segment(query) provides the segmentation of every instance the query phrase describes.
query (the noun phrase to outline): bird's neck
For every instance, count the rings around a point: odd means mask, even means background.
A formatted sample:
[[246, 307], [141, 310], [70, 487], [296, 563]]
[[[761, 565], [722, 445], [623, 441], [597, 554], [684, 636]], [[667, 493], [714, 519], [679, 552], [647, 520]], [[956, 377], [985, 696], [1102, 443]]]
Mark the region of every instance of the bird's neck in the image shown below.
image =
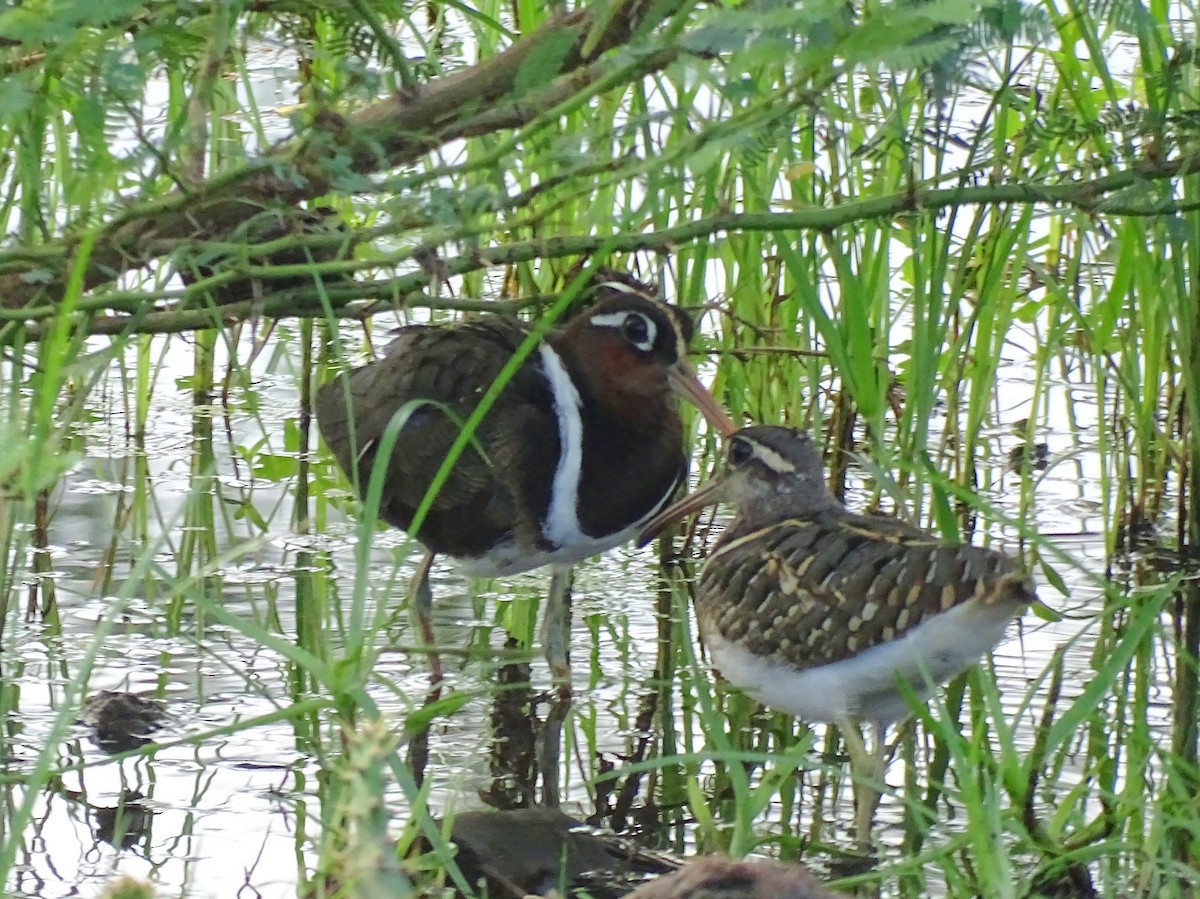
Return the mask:
[[605, 360], [592, 358], [560, 343], [552, 347], [559, 355], [577, 390], [587, 419], [606, 429], [613, 429], [633, 437], [672, 429], [663, 422], [665, 417], [678, 417], [677, 404], [664, 371], [657, 368], [632, 370], [616, 365], [604, 365]]
[[577, 515], [583, 530], [590, 535], [614, 533], [640, 521], [660, 508], [673, 492], [686, 470], [681, 421], [676, 401], [664, 384], [664, 396], [655, 396], [654, 391], [632, 391], [599, 375], [597, 366], [580, 365], [568, 348], [553, 347], [560, 356], [578, 395], [581, 430]]
[[848, 510], [830, 493], [824, 492], [795, 497], [786, 493], [756, 501], [740, 503], [738, 514], [731, 526], [724, 531], [718, 545], [725, 545], [751, 534], [778, 524], [784, 521], [796, 519], [803, 520], [819, 519], [832, 521], [850, 517]]

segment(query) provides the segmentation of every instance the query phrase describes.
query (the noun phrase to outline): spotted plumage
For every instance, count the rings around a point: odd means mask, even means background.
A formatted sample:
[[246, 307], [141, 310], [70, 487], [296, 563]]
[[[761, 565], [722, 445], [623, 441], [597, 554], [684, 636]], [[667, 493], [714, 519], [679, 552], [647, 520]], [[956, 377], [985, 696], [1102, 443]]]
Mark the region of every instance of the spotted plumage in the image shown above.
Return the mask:
[[833, 722], [845, 727], [864, 721], [881, 730], [910, 712], [906, 692], [927, 698], [934, 686], [972, 666], [1001, 639], [1009, 623], [1036, 599], [1032, 582], [1016, 560], [992, 549], [949, 543], [902, 521], [851, 513], [826, 487], [820, 455], [806, 435], [791, 428], [758, 426], [740, 430], [728, 440], [726, 469], [705, 487], [661, 513], [643, 532], [643, 541], [671, 520], [711, 503], [736, 503], [739, 515], [718, 541], [703, 567], [694, 595], [700, 631], [716, 669], [767, 706], [812, 721]]
[[[726, 499], [738, 504], [740, 515], [718, 541], [703, 568], [695, 593], [697, 618], [718, 668], [729, 678], [776, 708], [816, 720], [865, 720], [886, 724], [906, 715], [908, 707], [895, 681], [901, 677], [916, 694], [970, 666], [999, 640], [1007, 624], [1034, 600], [1033, 586], [1021, 566], [1009, 556], [991, 549], [946, 542], [901, 520], [850, 513], [826, 488], [819, 454], [807, 436], [791, 428], [763, 427], [744, 428], [730, 439], [727, 470], [711, 487], [669, 508], [649, 530], [697, 507]], [[941, 625], [951, 614], [963, 632], [944, 646]]]
[[1025, 602], [1025, 575], [1010, 558], [980, 547], [946, 544], [897, 520], [840, 515], [836, 511], [807, 516], [792, 516], [722, 542], [709, 557], [697, 590], [699, 612], [724, 638], [738, 643], [751, 652], [803, 670], [833, 663], [909, 632], [938, 614], [972, 601], [991, 606]]

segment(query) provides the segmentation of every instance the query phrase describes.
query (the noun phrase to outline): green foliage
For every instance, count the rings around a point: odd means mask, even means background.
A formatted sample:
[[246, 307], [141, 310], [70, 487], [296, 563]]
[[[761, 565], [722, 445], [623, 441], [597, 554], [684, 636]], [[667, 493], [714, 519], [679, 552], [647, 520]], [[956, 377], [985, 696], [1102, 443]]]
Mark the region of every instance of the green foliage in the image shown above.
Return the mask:
[[[280, 725], [304, 775], [316, 768], [319, 835], [296, 813], [297, 882], [353, 876], [388, 892], [406, 888], [414, 872], [398, 861], [395, 821], [422, 831], [448, 859], [428, 803], [474, 790], [457, 781], [419, 788], [406, 778], [404, 739], [479, 725], [501, 626], [529, 653], [540, 581], [488, 584], [501, 601], [489, 616], [482, 595], [448, 597], [471, 629], [458, 689], [426, 705], [415, 639], [398, 615], [416, 547], [377, 525], [380, 484], [352, 491], [319, 446], [305, 405], [312, 385], [386, 342], [388, 326], [340, 327], [333, 312], [401, 309], [397, 322], [517, 297], [547, 322], [571, 301], [570, 266], [595, 250], [653, 277], [700, 317], [706, 374], [737, 418], [808, 425], [825, 441], [834, 481], [852, 505], [911, 517], [950, 538], [994, 543], [1024, 555], [1049, 607], [1023, 621], [1028, 656], [1017, 674], [979, 670], [949, 690], [902, 735], [886, 803], [900, 848], [859, 879], [891, 895], [1049, 895], [1084, 870], [1102, 894], [1183, 895], [1196, 880], [1196, 597], [1185, 572], [1200, 532], [1198, 272], [1200, 113], [1194, 8], [1132, 2], [783, 2], [653, 5], [670, 13], [565, 77], [559, 72], [603, 27], [536, 43], [504, 91], [456, 94], [427, 127], [387, 121], [370, 133], [342, 134], [347, 117], [394, 92], [418, 104], [448, 74], [459, 80], [559, 14], [560, 4], [345, 2], [25, 2], [0, 14], [0, 277], [64, 287], [0, 316], [3, 442], [0, 446], [0, 622], [21, 663], [46, 643], [48, 712], [7, 681], [1, 694], [14, 731], [22, 710], [45, 714], [44, 745], [0, 746], [28, 787], [0, 810], [0, 867], [35, 854], [35, 804], [70, 767], [60, 753], [96, 660], [124, 626], [235, 671], [246, 694], [267, 693], [259, 653], [287, 671], [269, 712], [180, 737], [199, 753], [232, 731]], [[560, 772], [569, 799], [587, 802], [607, 784], [654, 823], [664, 844], [837, 860], [849, 796], [837, 735], [764, 713], [711, 675], [687, 620], [687, 594], [663, 586], [637, 556], [618, 581], [622, 603], [586, 612], [575, 655], [580, 689]], [[261, 238], [252, 214], [213, 234], [204, 212], [254, 183], [245, 166], [277, 149], [264, 169], [336, 216], [358, 241], [343, 257], [318, 257], [322, 239]], [[182, 205], [196, 225], [152, 236], [162, 253], [117, 277], [108, 239], [131, 221], [162, 218]], [[74, 570], [54, 554], [77, 539], [65, 517], [87, 479], [101, 483], [104, 551]], [[104, 611], [84, 656], [57, 654], [64, 620], [91, 601]], [[309, 198], [305, 175], [288, 167], [289, 137], [316, 155], [330, 194]], [[237, 314], [211, 308], [211, 290], [247, 284]], [[173, 265], [210, 266], [209, 284], [180, 287]], [[617, 22], [646, 4], [612, 2], [590, 24]], [[388, 146], [411, 139], [430, 150], [390, 165]], [[473, 730], [467, 754], [446, 764], [476, 771], [483, 751]], [[710, 468], [717, 441], [695, 435], [696, 468]], [[170, 685], [203, 707], [204, 677]], [[658, 587], [661, 621], [636, 618]], [[162, 649], [163, 684], [183, 667]], [[526, 715], [543, 714], [535, 675]], [[708, 526], [688, 538], [701, 557]], [[288, 314], [322, 317], [292, 330]]]
[[143, 5], [137, 0], [115, 0], [111, 3], [99, 4], [79, 2], [58, 3], [47, 0], [36, 0], [9, 9], [0, 14], [0, 32], [7, 40], [28, 46], [51, 45], [72, 40], [81, 31], [109, 28], [127, 23]]

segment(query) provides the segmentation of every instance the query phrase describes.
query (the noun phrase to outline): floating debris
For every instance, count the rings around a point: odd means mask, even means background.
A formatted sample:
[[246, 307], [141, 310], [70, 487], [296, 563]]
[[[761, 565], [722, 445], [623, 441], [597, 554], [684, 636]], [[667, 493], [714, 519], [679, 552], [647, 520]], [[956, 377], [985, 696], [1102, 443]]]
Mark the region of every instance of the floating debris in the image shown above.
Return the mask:
[[81, 709], [77, 722], [91, 728], [93, 741], [102, 750], [113, 754], [134, 750], [152, 742], [151, 734], [161, 726], [165, 713], [165, 706], [161, 700], [127, 692], [103, 690], [88, 698]]
[[675, 873], [664, 876], [628, 894], [628, 899], [834, 899], [845, 895], [829, 891], [802, 866], [766, 860], [740, 861], [714, 856], [697, 859]]

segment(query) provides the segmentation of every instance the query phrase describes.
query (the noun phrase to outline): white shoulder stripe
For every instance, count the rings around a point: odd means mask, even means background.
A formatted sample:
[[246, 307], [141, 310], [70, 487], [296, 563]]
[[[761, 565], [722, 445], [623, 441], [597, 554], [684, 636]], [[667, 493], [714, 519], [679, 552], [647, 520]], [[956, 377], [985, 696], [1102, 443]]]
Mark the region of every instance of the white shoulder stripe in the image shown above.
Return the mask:
[[559, 355], [545, 342], [538, 347], [543, 369], [550, 386], [559, 433], [559, 457], [553, 480], [550, 503], [546, 518], [542, 525], [543, 535], [555, 548], [585, 540], [578, 518], [577, 508], [582, 467], [582, 449], [583, 427], [581, 413], [581, 399]]

